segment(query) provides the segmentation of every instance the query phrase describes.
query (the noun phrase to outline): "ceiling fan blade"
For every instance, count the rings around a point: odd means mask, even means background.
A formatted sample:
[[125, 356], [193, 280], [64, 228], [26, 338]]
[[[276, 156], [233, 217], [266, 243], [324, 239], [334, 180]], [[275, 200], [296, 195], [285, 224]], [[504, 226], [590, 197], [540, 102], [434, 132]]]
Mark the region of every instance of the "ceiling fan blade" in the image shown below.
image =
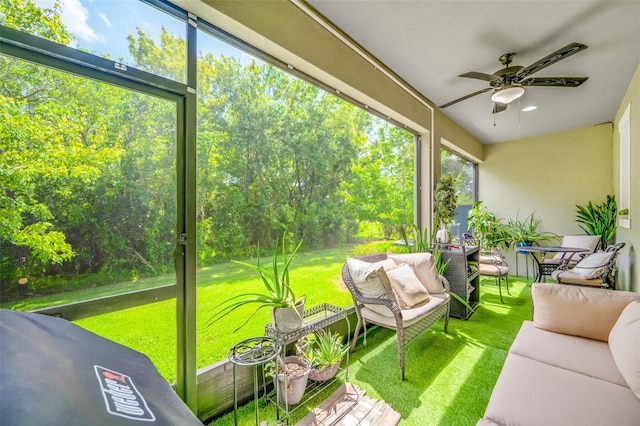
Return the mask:
[[473, 93], [467, 95], [450, 102], [446, 104], [440, 106], [439, 108], [445, 108], [454, 104], [472, 97], [486, 92], [492, 90], [492, 89], [493, 88], [490, 87], [483, 89]]
[[521, 80], [534, 73], [556, 62], [566, 58], [587, 48], [588, 46], [577, 42], [573, 42], [556, 51], [523, 69], [516, 74], [519, 80]]
[[488, 74], [479, 72], [471, 71], [473, 72], [469, 72], [459, 75], [459, 77], [471, 78], [476, 79], [487, 81], [491, 81], [503, 78], [492, 74]]
[[519, 83], [525, 86], [535, 86], [558, 87], [578, 87], [588, 79], [588, 77], [532, 77], [524, 80]]
[[508, 104], [501, 103], [497, 102], [495, 102], [494, 105], [492, 112], [493, 114], [501, 112], [506, 110], [508, 106]]

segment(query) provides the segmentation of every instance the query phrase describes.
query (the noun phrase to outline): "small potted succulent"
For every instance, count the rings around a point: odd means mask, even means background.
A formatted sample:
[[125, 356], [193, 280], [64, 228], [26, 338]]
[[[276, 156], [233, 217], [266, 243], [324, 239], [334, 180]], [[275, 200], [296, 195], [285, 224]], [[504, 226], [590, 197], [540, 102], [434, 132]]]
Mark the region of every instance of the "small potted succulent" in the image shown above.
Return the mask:
[[342, 359], [349, 347], [343, 342], [343, 338], [340, 334], [322, 330], [317, 333], [312, 333], [299, 341], [297, 346], [299, 354], [309, 360], [311, 364], [310, 379], [316, 381], [325, 381], [329, 380], [335, 376], [340, 366]]

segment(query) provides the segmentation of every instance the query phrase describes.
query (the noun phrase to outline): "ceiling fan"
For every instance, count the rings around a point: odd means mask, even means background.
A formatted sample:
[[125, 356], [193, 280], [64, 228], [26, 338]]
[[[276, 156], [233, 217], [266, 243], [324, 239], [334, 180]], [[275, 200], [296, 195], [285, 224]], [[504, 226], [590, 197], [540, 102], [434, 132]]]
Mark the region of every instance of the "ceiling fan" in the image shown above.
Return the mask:
[[470, 78], [488, 81], [490, 87], [477, 91], [440, 106], [440, 108], [444, 108], [477, 95], [493, 90], [491, 99], [494, 103], [493, 114], [506, 110], [509, 103], [522, 96], [525, 92], [524, 87], [529, 86], [564, 87], [577, 87], [586, 81], [589, 77], [529, 77], [544, 68], [583, 50], [589, 46], [577, 42], [573, 42], [526, 67], [520, 66], [509, 66], [517, 53], [507, 53], [499, 57], [499, 61], [506, 67], [491, 74], [473, 71], [462, 74], [458, 77]]

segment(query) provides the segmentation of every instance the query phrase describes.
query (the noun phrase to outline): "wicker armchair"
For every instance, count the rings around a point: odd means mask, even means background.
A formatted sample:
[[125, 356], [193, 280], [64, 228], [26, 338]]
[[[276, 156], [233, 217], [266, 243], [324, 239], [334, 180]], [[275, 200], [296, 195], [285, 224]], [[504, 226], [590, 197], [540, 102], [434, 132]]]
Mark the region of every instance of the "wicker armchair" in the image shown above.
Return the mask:
[[[347, 262], [342, 267], [342, 276], [345, 284], [351, 293], [353, 298], [358, 320], [353, 337], [351, 351], [355, 348], [356, 340], [361, 327], [364, 327], [366, 343], [366, 322], [395, 330], [397, 335], [397, 346], [400, 371], [400, 379], [404, 381], [405, 371], [404, 346], [425, 331], [439, 319], [444, 317], [444, 332], [447, 333], [450, 308], [450, 291], [449, 282], [441, 276], [444, 289], [442, 294], [436, 295], [432, 294], [432, 301], [423, 307], [414, 309], [402, 310], [393, 295], [388, 298], [372, 298], [363, 296], [352, 279]], [[393, 313], [393, 317], [385, 317], [374, 312], [362, 305], [369, 304], [384, 305]], [[387, 259], [387, 253], [379, 253], [356, 258], [365, 262], [377, 262]]]

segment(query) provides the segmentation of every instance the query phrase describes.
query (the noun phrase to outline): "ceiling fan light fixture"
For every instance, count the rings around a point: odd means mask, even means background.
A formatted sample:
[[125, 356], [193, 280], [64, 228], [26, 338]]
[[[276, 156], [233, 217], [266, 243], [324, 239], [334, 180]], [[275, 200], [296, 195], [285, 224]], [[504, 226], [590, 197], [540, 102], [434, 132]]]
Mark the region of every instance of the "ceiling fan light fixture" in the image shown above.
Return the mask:
[[498, 89], [496, 89], [491, 96], [491, 100], [496, 103], [508, 104], [522, 96], [525, 92], [524, 88], [518, 85], [514, 85]]

